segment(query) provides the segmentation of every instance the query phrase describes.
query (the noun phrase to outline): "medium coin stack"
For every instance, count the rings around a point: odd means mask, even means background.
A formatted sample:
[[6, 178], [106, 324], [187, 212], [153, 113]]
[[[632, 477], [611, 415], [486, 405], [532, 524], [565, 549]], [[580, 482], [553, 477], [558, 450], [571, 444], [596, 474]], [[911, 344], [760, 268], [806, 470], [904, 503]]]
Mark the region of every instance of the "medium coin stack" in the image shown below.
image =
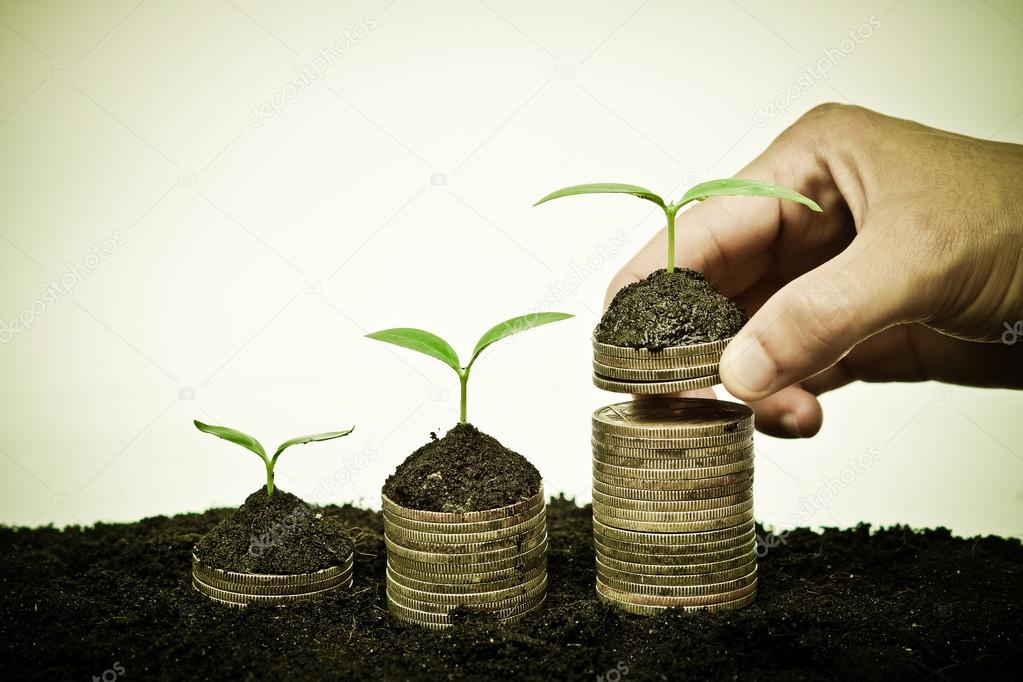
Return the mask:
[[709, 399], [679, 398], [626, 402], [597, 409], [592, 418], [593, 478], [593, 517], [598, 597], [629, 612], [651, 615], [670, 607], [689, 611], [737, 609], [752, 602], [757, 594], [756, 542], [753, 515], [753, 413], [746, 405]]
[[353, 553], [342, 564], [311, 573], [291, 574], [254, 574], [233, 572], [207, 566], [193, 553], [192, 558], [192, 584], [195, 589], [216, 601], [240, 608], [252, 603], [280, 605], [322, 597], [334, 591], [350, 588], [353, 581]]
[[593, 340], [593, 382], [598, 388], [615, 392], [635, 394], [666, 394], [709, 387], [720, 383], [718, 368], [721, 354], [731, 338], [723, 340], [685, 346], [670, 347], [655, 351], [606, 344]]
[[501, 621], [512, 622], [540, 607], [547, 594], [547, 537], [545, 500], [542, 483], [539, 492], [532, 497], [508, 506], [482, 511], [455, 513], [414, 510], [399, 505], [385, 495], [383, 501], [386, 546], [388, 551], [386, 581], [389, 612], [397, 619], [432, 629], [442, 629], [454, 623], [450, 611], [462, 606], [477, 612], [484, 612]]

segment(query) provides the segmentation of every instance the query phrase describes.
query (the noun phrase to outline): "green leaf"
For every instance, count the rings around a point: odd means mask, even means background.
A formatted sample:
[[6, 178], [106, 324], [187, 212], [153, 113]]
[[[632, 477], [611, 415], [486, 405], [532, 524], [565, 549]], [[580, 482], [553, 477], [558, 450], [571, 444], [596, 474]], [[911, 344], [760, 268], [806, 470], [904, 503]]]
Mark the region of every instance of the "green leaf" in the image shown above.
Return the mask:
[[460, 362], [456, 352], [446, 341], [431, 333], [423, 330], [412, 328], [394, 328], [371, 333], [366, 335], [367, 337], [416, 351], [430, 356], [442, 361], [457, 372], [461, 372]]
[[821, 208], [817, 203], [805, 196], [791, 189], [761, 181], [737, 178], [708, 181], [697, 185], [689, 189], [680, 200], [677, 205], [682, 206], [693, 201], [701, 201], [712, 196], [757, 196], [770, 197], [789, 200], [802, 204], [817, 212], [822, 212]]
[[223, 439], [241, 446], [253, 452], [258, 455], [266, 462], [267, 456], [263, 447], [256, 439], [242, 432], [227, 427], [208, 425], [195, 420], [193, 422], [197, 429], [203, 432], [217, 436]]
[[330, 440], [346, 436], [353, 432], [354, 427], [342, 431], [328, 432], [297, 437], [287, 440], [278, 447], [273, 457], [274, 462], [282, 452], [290, 446]]
[[601, 194], [606, 193], [627, 194], [639, 197], [652, 202], [665, 209], [665, 202], [660, 196], [640, 186], [620, 183], [590, 183], [571, 186], [553, 192], [544, 197], [534, 204], [535, 206], [556, 198], [586, 194]]
[[547, 313], [534, 313], [516, 317], [500, 323], [484, 333], [477, 343], [469, 363], [470, 367], [482, 351], [495, 342], [521, 332], [540, 326], [574, 317], [573, 315], [559, 312], [549, 312]]

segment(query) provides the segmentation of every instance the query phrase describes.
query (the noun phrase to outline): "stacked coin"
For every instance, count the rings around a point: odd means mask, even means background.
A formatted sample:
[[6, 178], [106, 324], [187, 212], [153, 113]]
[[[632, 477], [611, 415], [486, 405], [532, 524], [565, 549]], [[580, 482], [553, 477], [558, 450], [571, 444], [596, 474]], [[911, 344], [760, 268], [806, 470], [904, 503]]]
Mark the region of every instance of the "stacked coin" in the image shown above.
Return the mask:
[[216, 601], [233, 606], [242, 607], [254, 603], [281, 605], [321, 597], [335, 591], [349, 588], [353, 581], [353, 553], [342, 564], [311, 573], [291, 574], [253, 574], [227, 571], [209, 566], [192, 554], [192, 584], [195, 589]]
[[593, 364], [593, 382], [597, 387], [609, 391], [634, 394], [664, 394], [709, 387], [720, 383], [718, 369], [721, 353], [731, 339], [691, 345], [670, 347], [657, 351], [604, 344], [593, 339], [592, 343], [594, 355]]
[[667, 608], [722, 610], [742, 607], [756, 599], [757, 572], [752, 490], [753, 474], [753, 412], [742, 404], [706, 399], [685, 398], [626, 402], [597, 409], [592, 419], [593, 477], [593, 517], [598, 597], [635, 614], [655, 614]]
[[489, 510], [460, 513], [415, 510], [399, 505], [385, 495], [383, 501], [387, 563], [386, 585], [389, 610], [397, 619], [432, 629], [448, 628], [454, 621], [450, 612], [460, 606], [506, 622], [513, 622], [540, 607], [547, 594], [547, 536], [545, 498], [542, 483], [537, 494], [514, 504]]

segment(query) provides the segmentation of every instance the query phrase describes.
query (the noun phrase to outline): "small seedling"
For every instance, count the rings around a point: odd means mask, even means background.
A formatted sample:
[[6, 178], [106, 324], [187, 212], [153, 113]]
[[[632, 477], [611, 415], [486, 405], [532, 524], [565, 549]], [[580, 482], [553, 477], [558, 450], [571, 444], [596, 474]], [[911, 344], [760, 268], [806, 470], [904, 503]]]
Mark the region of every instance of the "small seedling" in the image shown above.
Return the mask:
[[286, 441], [279, 446], [271, 458], [269, 458], [260, 442], [254, 438], [242, 432], [227, 427], [208, 425], [194, 420], [193, 422], [197, 429], [205, 433], [211, 434], [241, 446], [257, 454], [265, 463], [267, 480], [266, 487], [268, 496], [272, 496], [274, 489], [274, 470], [277, 460], [284, 450], [293, 445], [330, 440], [346, 436], [354, 431], [354, 427], [343, 431], [322, 433], [297, 437]]
[[677, 202], [669, 203], [656, 194], [640, 186], [620, 183], [595, 183], [570, 186], [551, 193], [536, 202], [535, 206], [556, 198], [585, 194], [600, 194], [611, 193], [632, 195], [655, 203], [664, 211], [667, 221], [667, 269], [669, 273], [674, 271], [675, 237], [675, 218], [678, 211], [684, 206], [694, 201], [702, 201], [711, 196], [755, 196], [770, 197], [790, 200], [804, 205], [817, 212], [822, 212], [821, 207], [814, 201], [793, 190], [766, 182], [738, 178], [707, 181], [694, 186], [687, 191]]
[[460, 384], [460, 424], [467, 424], [466, 409], [467, 384], [472, 366], [483, 351], [495, 342], [526, 330], [573, 317], [573, 315], [555, 312], [523, 315], [500, 323], [484, 333], [477, 343], [470, 359], [466, 365], [462, 365], [457, 354], [448, 342], [429, 332], [413, 328], [394, 328], [366, 334], [370, 338], [406, 348], [434, 357], [452, 368], [458, 376]]

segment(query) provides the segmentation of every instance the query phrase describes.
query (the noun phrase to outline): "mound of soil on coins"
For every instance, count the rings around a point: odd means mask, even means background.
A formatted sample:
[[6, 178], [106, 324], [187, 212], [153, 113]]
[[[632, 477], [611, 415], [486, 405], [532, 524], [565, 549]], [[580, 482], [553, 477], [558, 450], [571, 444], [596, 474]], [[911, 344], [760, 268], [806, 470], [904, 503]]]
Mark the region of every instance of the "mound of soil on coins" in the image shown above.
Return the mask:
[[351, 507], [323, 507], [322, 512], [357, 536], [353, 587], [314, 602], [235, 609], [213, 602], [191, 588], [189, 555], [195, 540], [235, 511], [223, 510], [84, 528], [0, 529], [0, 679], [91, 679], [121, 666], [127, 679], [408, 680], [603, 680], [844, 679], [1015, 679], [1023, 661], [1023, 549], [1018, 539], [984, 538], [960, 539], [943, 530], [917, 532], [907, 529], [793, 530], [762, 545], [757, 602], [735, 612], [632, 616], [600, 603], [596, 597], [590, 508], [555, 498], [547, 509], [550, 538], [548, 598], [541, 609], [511, 627], [475, 620], [438, 633], [396, 623], [387, 612], [385, 590], [386, 552], [380, 513]]
[[313, 572], [343, 563], [351, 553], [353, 545], [343, 527], [296, 496], [278, 488], [269, 496], [263, 487], [248, 496], [244, 504], [214, 527], [195, 545], [195, 554], [204, 563], [212, 567], [236, 572], [270, 574], [285, 574]]
[[659, 350], [667, 347], [691, 345], [725, 339], [734, 336], [748, 320], [747, 314], [740, 306], [723, 295], [699, 272], [682, 268], [669, 273], [664, 269], [653, 272], [645, 279], [628, 285], [617, 293], [595, 329], [595, 337], [598, 342], [618, 346]]
[[522, 456], [507, 448], [498, 441], [470, 424], [458, 424], [441, 438], [431, 432], [431, 441], [411, 454], [385, 482], [383, 493], [399, 505], [416, 510], [455, 512], [481, 511], [509, 505], [536, 495], [542, 479], [536, 468]]

